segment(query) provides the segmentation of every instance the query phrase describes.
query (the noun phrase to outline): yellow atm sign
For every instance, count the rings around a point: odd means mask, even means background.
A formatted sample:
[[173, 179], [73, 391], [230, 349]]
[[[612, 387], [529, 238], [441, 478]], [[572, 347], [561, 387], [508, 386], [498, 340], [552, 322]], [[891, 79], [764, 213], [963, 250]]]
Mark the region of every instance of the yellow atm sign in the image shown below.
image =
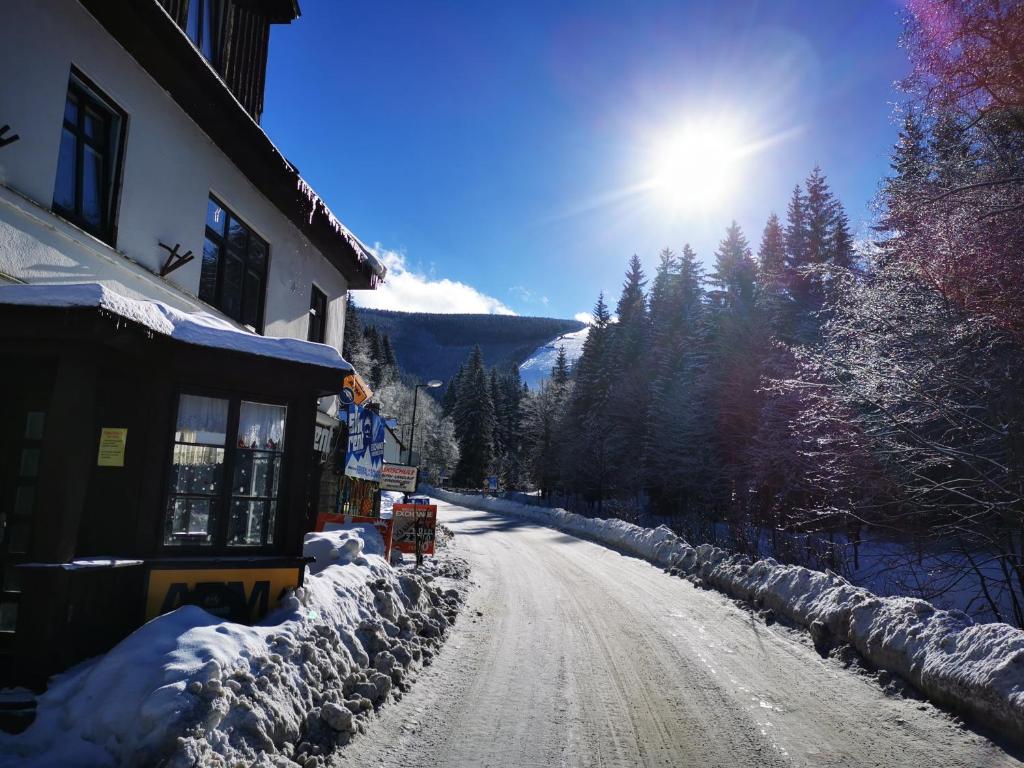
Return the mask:
[[194, 598], [200, 594], [207, 594], [225, 596], [233, 603], [244, 607], [250, 621], [256, 621], [273, 608], [277, 607], [287, 591], [299, 586], [302, 566], [298, 567], [239, 569], [224, 568], [215, 569], [152, 569], [149, 574], [146, 601], [146, 620], [175, 609], [184, 604], [202, 604]]

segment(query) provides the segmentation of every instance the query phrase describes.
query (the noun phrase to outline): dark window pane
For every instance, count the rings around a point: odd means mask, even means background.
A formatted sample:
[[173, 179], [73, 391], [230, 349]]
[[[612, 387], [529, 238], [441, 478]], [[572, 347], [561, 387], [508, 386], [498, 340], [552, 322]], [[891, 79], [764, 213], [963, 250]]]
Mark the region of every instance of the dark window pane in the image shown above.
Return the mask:
[[202, 265], [199, 292], [199, 298], [211, 304], [215, 303], [220, 249], [217, 245], [207, 238], [204, 242]]
[[7, 633], [11, 633], [16, 632], [18, 611], [18, 602], [8, 601], [0, 603], [0, 632]]
[[12, 565], [8, 565], [4, 570], [4, 575], [2, 587], [4, 592], [21, 592], [21, 573], [19, 567]]
[[64, 119], [69, 123], [73, 125], [77, 125], [78, 117], [78, 102], [77, 98], [73, 93], [69, 93], [67, 99], [65, 108]]
[[272, 501], [267, 504], [267, 506], [265, 514], [267, 519], [265, 524], [266, 534], [264, 544], [272, 544], [274, 540], [274, 529], [276, 521], [276, 501]]
[[216, 201], [211, 198], [208, 202], [208, 207], [206, 223], [208, 227], [219, 235], [223, 236], [227, 216], [225, 210]]
[[266, 269], [268, 258], [268, 245], [251, 233], [251, 229], [212, 197], [208, 201], [206, 223], [208, 236], [204, 248], [204, 260], [200, 283], [200, 297], [217, 307], [227, 315], [260, 332], [266, 279]]
[[66, 99], [53, 202], [54, 209], [79, 226], [100, 238], [108, 239], [112, 234], [113, 187], [116, 175], [114, 164], [117, 158], [118, 131], [122, 118], [119, 112], [100, 95], [72, 78]]
[[258, 329], [259, 325], [259, 306], [262, 289], [262, 281], [259, 276], [250, 271], [246, 273], [243, 304], [242, 323]]
[[20, 476], [24, 478], [29, 478], [36, 477], [38, 473], [40, 450], [35, 448], [26, 448], [21, 451], [20, 468]]
[[15, 494], [14, 513], [18, 515], [31, 515], [34, 510], [34, 497], [35, 485], [22, 485], [17, 487]]
[[22, 554], [27, 552], [30, 532], [30, 527], [28, 523], [15, 523], [8, 526], [8, 552]]
[[87, 107], [85, 112], [84, 129], [85, 135], [90, 138], [101, 144], [105, 143], [107, 138], [106, 133], [106, 117]]
[[254, 501], [243, 499], [234, 499], [232, 503], [228, 534], [228, 544], [238, 546], [250, 546], [263, 544], [263, 522], [267, 512], [268, 503], [263, 501]]
[[266, 266], [266, 256], [267, 248], [264, 242], [253, 236], [251, 239], [249, 249], [249, 267], [262, 275], [265, 274]]
[[186, 33], [191, 40], [198, 45], [200, 40], [199, 20], [200, 16], [200, 6], [203, 0], [188, 0], [188, 4], [186, 24]]
[[241, 259], [235, 257], [230, 250], [223, 255], [224, 261], [224, 269], [223, 273], [224, 281], [221, 291], [221, 299], [220, 308], [229, 316], [236, 319], [240, 319], [242, 287], [244, 276], [244, 265]]
[[213, 41], [214, 21], [213, 8], [214, 4], [213, 0], [203, 0], [202, 5], [203, 14], [202, 17], [202, 38], [199, 48], [208, 61], [213, 61]]
[[43, 435], [43, 431], [45, 420], [45, 412], [39, 411], [31, 411], [26, 413], [26, 421], [24, 434], [24, 438], [30, 440], [41, 440]]
[[54, 197], [54, 205], [69, 211], [74, 211], [76, 197], [75, 182], [77, 174], [77, 164], [76, 141], [74, 134], [66, 128], [62, 132]]
[[84, 148], [84, 162], [82, 186], [82, 215], [87, 224], [98, 229], [102, 225], [103, 219], [104, 161], [103, 156], [87, 144]]
[[174, 448], [171, 481], [172, 492], [180, 494], [214, 495], [219, 492], [222, 480], [225, 451], [221, 448], [202, 446], [176, 444]]
[[171, 500], [167, 521], [164, 543], [170, 545], [208, 545], [212, 543], [217, 521], [217, 500], [205, 498], [178, 497]]
[[235, 496], [248, 497], [276, 497], [280, 471], [280, 453], [274, 452], [239, 449], [237, 453], [232, 491]]
[[314, 286], [312, 290], [309, 314], [309, 327], [307, 340], [320, 343], [324, 343], [326, 339], [327, 306], [326, 295]]
[[232, 216], [229, 221], [227, 234], [228, 246], [237, 251], [240, 258], [245, 256], [249, 231], [244, 225]]

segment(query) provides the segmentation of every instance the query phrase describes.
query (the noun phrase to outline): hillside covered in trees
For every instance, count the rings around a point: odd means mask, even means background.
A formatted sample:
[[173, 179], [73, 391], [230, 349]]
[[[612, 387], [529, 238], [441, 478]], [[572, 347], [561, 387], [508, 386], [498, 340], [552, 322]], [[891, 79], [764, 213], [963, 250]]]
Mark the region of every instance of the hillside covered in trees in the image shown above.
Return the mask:
[[502, 368], [517, 366], [529, 357], [537, 348], [562, 334], [580, 330], [585, 325], [577, 320], [503, 315], [410, 313], [364, 308], [358, 308], [363, 326], [376, 328], [379, 334], [387, 336], [406, 373], [424, 380], [437, 378], [447, 382], [475, 347], [479, 345], [485, 364]]

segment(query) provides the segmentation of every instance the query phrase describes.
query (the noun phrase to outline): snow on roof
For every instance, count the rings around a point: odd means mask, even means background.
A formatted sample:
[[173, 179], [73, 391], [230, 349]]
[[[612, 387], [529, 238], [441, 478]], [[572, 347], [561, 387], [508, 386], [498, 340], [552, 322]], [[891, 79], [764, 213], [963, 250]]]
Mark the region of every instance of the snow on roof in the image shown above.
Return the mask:
[[309, 364], [349, 372], [352, 368], [332, 346], [291, 338], [265, 337], [239, 328], [223, 319], [207, 313], [186, 313], [159, 301], [128, 298], [98, 283], [16, 285], [0, 286], [0, 305], [66, 308], [96, 308], [140, 325], [151, 331], [184, 343]]
[[315, 214], [319, 212], [326, 217], [334, 231], [347, 240], [356, 252], [360, 262], [367, 262], [371, 270], [380, 280], [384, 279], [387, 270], [385, 265], [379, 260], [373, 250], [369, 248], [339, 220], [322, 199], [301, 176], [297, 176], [297, 183], [299, 191], [307, 198], [311, 205], [309, 217], [310, 224]]

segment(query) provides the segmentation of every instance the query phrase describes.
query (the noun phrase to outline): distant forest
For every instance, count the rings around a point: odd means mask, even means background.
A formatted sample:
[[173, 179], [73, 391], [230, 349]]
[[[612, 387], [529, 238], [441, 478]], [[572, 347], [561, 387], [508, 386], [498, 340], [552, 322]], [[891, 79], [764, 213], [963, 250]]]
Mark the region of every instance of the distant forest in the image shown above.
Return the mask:
[[388, 337], [404, 373], [423, 381], [435, 378], [448, 382], [478, 344], [486, 364], [504, 370], [518, 366], [540, 346], [563, 334], [580, 330], [585, 325], [577, 320], [502, 315], [410, 313], [358, 307], [358, 313], [363, 326], [376, 328], [377, 332]]

